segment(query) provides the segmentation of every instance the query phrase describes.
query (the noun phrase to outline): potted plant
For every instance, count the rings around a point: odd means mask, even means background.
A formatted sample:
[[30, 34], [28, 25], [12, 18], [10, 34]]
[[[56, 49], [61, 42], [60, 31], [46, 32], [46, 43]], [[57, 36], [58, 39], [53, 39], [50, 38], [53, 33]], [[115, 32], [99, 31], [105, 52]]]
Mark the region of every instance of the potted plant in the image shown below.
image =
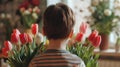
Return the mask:
[[118, 24], [115, 22], [119, 22], [114, 20], [118, 18], [119, 17], [115, 15], [114, 5], [113, 7], [112, 4], [113, 6], [113, 2], [110, 0], [92, 0], [91, 2], [91, 6], [89, 7], [89, 11], [90, 10], [92, 14], [91, 15], [93, 21], [91, 21], [95, 23], [91, 24], [91, 28], [93, 29], [97, 29], [99, 32], [102, 38], [102, 41], [100, 46], [100, 50], [104, 50], [108, 48], [109, 42], [109, 35], [113, 30], [116, 26]]

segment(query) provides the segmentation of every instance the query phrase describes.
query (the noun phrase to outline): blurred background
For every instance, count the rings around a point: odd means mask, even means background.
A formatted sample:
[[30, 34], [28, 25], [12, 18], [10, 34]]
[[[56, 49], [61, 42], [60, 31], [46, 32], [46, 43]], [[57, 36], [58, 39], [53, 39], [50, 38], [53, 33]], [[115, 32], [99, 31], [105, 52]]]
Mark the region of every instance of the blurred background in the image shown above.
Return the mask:
[[[70, 7], [71, 7], [75, 14], [76, 22], [74, 29], [74, 34], [78, 33], [79, 31], [79, 26], [80, 26], [82, 22], [87, 23], [89, 24], [89, 28], [86, 34], [87, 37], [91, 32], [91, 31], [95, 29], [99, 31], [99, 32], [103, 37], [103, 41], [106, 43], [101, 43], [104, 45], [99, 48], [95, 49], [95, 53], [99, 53], [100, 55], [99, 63], [99, 67], [120, 67], [120, 30], [120, 0], [38, 0], [29, 0], [31, 3], [29, 4], [28, 5], [27, 0], [0, 0], [0, 51], [1, 49], [5, 40], [10, 40], [11, 34], [13, 29], [18, 28], [21, 32], [28, 31], [29, 31], [30, 25], [33, 23], [38, 23], [39, 25], [39, 32], [41, 32], [42, 26], [42, 17], [43, 13], [47, 6], [61, 2], [66, 4]], [[22, 9], [22, 7], [25, 7], [25, 9]], [[30, 12], [32, 10], [35, 12]], [[34, 1], [32, 2], [30, 1]]]

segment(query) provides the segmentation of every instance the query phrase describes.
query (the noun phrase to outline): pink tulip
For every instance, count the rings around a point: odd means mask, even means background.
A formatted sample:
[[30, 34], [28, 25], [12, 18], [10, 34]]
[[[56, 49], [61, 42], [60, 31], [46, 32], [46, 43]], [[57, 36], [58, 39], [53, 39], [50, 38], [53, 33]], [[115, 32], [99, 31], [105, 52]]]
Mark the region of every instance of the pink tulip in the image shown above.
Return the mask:
[[15, 33], [12, 33], [11, 37], [11, 41], [12, 43], [17, 44], [19, 41], [19, 35]]
[[95, 38], [93, 42], [92, 42], [94, 47], [98, 47], [100, 45], [101, 41], [101, 36], [99, 35], [96, 37]]
[[3, 56], [8, 57], [8, 52], [6, 48], [2, 48], [2, 52]]
[[15, 29], [14, 28], [13, 33], [17, 33], [19, 36], [20, 32], [18, 29]]
[[79, 33], [78, 33], [75, 39], [78, 43], [79, 42], [81, 41], [83, 37], [83, 33], [81, 32]]
[[84, 22], [83, 21], [80, 27], [80, 32], [85, 33], [86, 33], [87, 27], [88, 29], [88, 24]]
[[96, 36], [98, 36], [98, 31], [94, 30], [90, 35], [88, 38], [89, 41], [93, 41]]
[[11, 35], [11, 42], [15, 44], [18, 44], [20, 37], [19, 39], [19, 35], [20, 33], [18, 29], [14, 29], [12, 34]]
[[38, 24], [32, 24], [31, 28], [32, 30], [32, 34], [35, 35], [38, 33]]
[[33, 42], [32, 35], [31, 37], [28, 33], [27, 35], [28, 41], [29, 43]]
[[10, 41], [5, 41], [4, 44], [5, 47], [7, 51], [13, 50], [12, 49], [12, 45]]
[[25, 33], [23, 33], [19, 35], [21, 43], [24, 44], [28, 43], [28, 41], [27, 34]]
[[35, 12], [39, 14], [40, 13], [40, 9], [37, 9]]
[[32, 8], [29, 8], [28, 11], [31, 12], [33, 11]]

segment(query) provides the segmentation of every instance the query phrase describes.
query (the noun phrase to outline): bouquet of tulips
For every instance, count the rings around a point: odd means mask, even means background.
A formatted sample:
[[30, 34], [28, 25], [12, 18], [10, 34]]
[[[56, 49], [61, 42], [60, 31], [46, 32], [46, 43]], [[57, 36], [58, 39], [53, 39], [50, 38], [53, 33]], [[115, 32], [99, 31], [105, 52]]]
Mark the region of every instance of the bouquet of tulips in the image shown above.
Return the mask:
[[42, 47], [42, 43], [38, 45], [39, 44], [36, 44], [35, 38], [36, 40], [36, 35], [38, 32], [38, 24], [32, 24], [31, 29], [33, 36], [33, 37], [30, 35], [26, 33], [20, 33], [18, 29], [14, 29], [13, 32], [11, 36], [11, 41], [5, 41], [4, 43], [4, 47], [2, 48], [2, 52], [4, 56], [4, 57], [8, 58], [8, 63], [9, 63], [11, 67], [28, 67], [29, 64], [31, 60], [39, 51], [39, 49], [43, 48]]
[[26, 2], [26, 0], [21, 4], [20, 4], [18, 9], [18, 13], [20, 17], [21, 24], [26, 28], [30, 28], [31, 24], [34, 24], [32, 23], [37, 22], [38, 16], [39, 18], [40, 11], [39, 7], [38, 7], [40, 3], [40, 0], [27, 0]]
[[94, 52], [94, 48], [98, 47], [100, 45], [101, 41], [101, 37], [102, 36], [98, 35], [98, 33], [95, 29], [88, 37], [87, 36], [83, 42], [83, 38], [85, 35], [86, 30], [88, 26], [88, 24], [86, 23], [82, 23], [82, 25], [80, 27], [80, 31], [76, 36], [74, 40], [75, 40], [75, 43], [73, 45], [69, 46], [68, 50], [72, 53], [75, 54], [81, 58], [84, 62], [86, 66], [87, 67], [98, 67], [98, 62], [97, 61], [99, 57], [100, 56], [96, 54], [95, 56]]

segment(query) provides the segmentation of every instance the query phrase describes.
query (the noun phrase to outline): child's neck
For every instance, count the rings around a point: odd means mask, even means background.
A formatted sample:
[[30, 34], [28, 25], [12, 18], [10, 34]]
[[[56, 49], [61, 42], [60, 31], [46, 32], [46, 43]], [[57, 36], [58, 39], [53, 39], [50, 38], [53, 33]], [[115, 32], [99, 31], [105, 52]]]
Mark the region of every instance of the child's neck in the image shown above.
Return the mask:
[[59, 39], [55, 40], [51, 39], [49, 41], [49, 45], [47, 49], [53, 49], [62, 50], [66, 50], [67, 41], [69, 40], [65, 39]]

